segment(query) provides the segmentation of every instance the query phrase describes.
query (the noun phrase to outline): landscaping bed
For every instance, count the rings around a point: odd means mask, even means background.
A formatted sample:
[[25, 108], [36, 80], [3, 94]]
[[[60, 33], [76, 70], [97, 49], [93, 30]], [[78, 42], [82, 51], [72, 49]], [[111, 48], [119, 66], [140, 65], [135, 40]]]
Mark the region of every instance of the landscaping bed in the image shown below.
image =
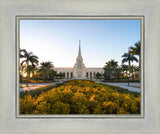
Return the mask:
[[140, 94], [138, 93], [132, 92], [125, 89], [114, 86], [98, 84], [98, 83], [88, 80], [71, 80], [67, 82], [66, 82], [61, 85], [53, 85], [38, 89], [22, 93], [21, 92], [20, 107], [20, 113], [23, 114], [140, 114]]

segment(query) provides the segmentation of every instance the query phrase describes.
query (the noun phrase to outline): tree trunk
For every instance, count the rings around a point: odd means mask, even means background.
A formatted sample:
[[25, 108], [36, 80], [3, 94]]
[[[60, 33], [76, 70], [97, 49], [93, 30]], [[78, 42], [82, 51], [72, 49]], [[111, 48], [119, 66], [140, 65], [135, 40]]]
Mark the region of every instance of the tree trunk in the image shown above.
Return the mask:
[[134, 80], [134, 72], [135, 72], [133, 68], [132, 73], [132, 80]]
[[139, 55], [139, 80], [141, 80], [141, 57]]
[[45, 83], [45, 72], [43, 76], [43, 80]]
[[32, 73], [33, 77], [32, 75], [33, 79], [34, 80], [35, 80], [34, 71]]
[[126, 79], [128, 77], [127, 74], [127, 69], [126, 72]]
[[128, 86], [130, 86], [130, 82], [129, 84], [130, 80], [130, 59], [129, 61], [129, 65], [128, 69], [129, 73], [128, 84]]
[[29, 80], [29, 76], [28, 65], [28, 61], [27, 63], [27, 77], [26, 86], [28, 87]]
[[132, 80], [134, 80], [134, 70], [132, 73]]

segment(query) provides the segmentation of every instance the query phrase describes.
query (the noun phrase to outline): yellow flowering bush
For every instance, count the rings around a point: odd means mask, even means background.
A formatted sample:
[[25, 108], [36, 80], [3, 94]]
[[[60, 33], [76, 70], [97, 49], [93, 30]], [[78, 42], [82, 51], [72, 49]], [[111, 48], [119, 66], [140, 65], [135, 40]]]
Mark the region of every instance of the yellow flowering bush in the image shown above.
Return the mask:
[[125, 90], [125, 93], [119, 89], [113, 88], [112, 87], [96, 83], [89, 80], [71, 80], [66, 83], [57, 87], [53, 87], [52, 89], [44, 91], [40, 95], [39, 92], [36, 96], [36, 91], [34, 91], [34, 96], [29, 94], [29, 91], [24, 97], [20, 99], [20, 113], [23, 114], [140, 114], [140, 96], [139, 94], [128, 91]]
[[35, 108], [36, 110], [36, 102], [35, 98], [31, 97], [31, 95], [27, 95], [23, 98], [25, 99], [20, 99], [20, 113], [25, 114], [31, 114], [34, 110]]

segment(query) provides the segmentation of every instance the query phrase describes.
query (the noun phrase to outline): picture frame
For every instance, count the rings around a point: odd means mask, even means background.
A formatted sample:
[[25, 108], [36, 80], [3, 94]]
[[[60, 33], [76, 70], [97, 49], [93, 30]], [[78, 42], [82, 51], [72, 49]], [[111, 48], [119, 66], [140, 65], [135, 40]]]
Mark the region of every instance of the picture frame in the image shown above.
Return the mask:
[[[71, 0], [68, 1], [69, 3], [57, 1], [57, 0], [43, 4], [43, 1], [35, 2], [11, 2], [7, 1], [2, 1], [1, 10], [0, 20], [0, 24], [2, 24], [2, 28], [0, 34], [2, 38], [1, 43], [1, 60], [2, 64], [1, 69], [1, 81], [0, 100], [1, 111], [0, 132], [5, 134], [16, 133], [84, 133], [142, 133], [151, 132], [155, 134], [158, 134], [159, 130], [160, 117], [160, 108], [156, 104], [159, 100], [159, 76], [156, 75], [159, 73], [158, 67], [160, 62], [159, 61], [155, 62], [155, 56], [159, 56], [158, 49], [159, 51], [159, 44], [158, 36], [160, 33], [158, 30], [159, 26], [158, 23], [159, 17], [152, 13], [158, 12], [159, 10], [158, 6], [159, 2], [155, 1], [155, 3], [147, 2], [145, 1], [140, 3], [140, 2], [136, 0], [137, 3], [130, 3], [127, 1], [122, 0], [118, 2], [112, 2], [104, 1], [101, 3], [97, 1], [92, 2], [92, 3], [88, 0], [84, 2], [83, 1], [75, 2]], [[57, 16], [89, 16], [93, 17], [96, 16], [101, 17], [105, 16], [109, 17], [118, 16], [122, 16], [131, 17], [140, 16], [145, 19], [143, 27], [144, 27], [144, 32], [143, 36], [145, 35], [144, 39], [145, 49], [144, 56], [145, 61], [141, 63], [144, 64], [144, 70], [143, 74], [144, 78], [143, 93], [144, 98], [143, 102], [145, 107], [144, 108], [145, 114], [143, 114], [142, 118], [94, 118], [49, 118], [17, 118], [16, 109], [17, 111], [16, 95], [17, 83], [18, 77], [14, 77], [17, 75], [17, 67], [16, 58], [17, 54], [16, 41], [17, 36], [15, 30], [16, 32], [16, 17], [19, 16], [47, 16], [47, 15], [56, 17]], [[155, 44], [151, 46], [151, 40]], [[154, 37], [153, 33], [157, 33]], [[66, 9], [59, 9], [63, 7]], [[116, 4], [118, 6], [113, 6]], [[152, 88], [152, 91], [149, 89]], [[124, 7], [124, 3], [126, 4]]]
[[[19, 118], [144, 118], [144, 97], [143, 95], [145, 91], [144, 88], [144, 66], [143, 67], [144, 61], [144, 38], [144, 16], [79, 16], [81, 15], [73, 16], [75, 15], [69, 16], [32, 16], [26, 15], [24, 16], [16, 16], [16, 42], [17, 48], [16, 46], [17, 58], [17, 74], [16, 99], [16, 107], [17, 105], [16, 112], [16, 117]], [[142, 45], [141, 46], [141, 68], [141, 89], [140, 94], [141, 98], [140, 105], [140, 114], [100, 114], [102, 115], [98, 114], [80, 115], [76, 114], [70, 115], [48, 115], [41, 114], [37, 115], [29, 114], [20, 114], [20, 106], [19, 102], [20, 98], [19, 83], [19, 68], [20, 64], [19, 60], [20, 46], [20, 21], [22, 20], [139, 20], [140, 22], [140, 40]]]

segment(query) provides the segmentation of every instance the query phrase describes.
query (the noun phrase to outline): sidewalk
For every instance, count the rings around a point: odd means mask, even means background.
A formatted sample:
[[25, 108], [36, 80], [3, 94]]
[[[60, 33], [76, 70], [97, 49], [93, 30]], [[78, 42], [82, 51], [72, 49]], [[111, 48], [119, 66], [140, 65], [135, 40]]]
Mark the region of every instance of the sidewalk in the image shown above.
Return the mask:
[[[65, 82], [63, 81], [59, 82], [47, 83], [29, 83], [27, 88], [26, 83], [20, 83], [20, 89], [19, 87], [21, 93], [22, 92], [32, 90], [43, 87], [50, 85]], [[141, 89], [140, 91], [140, 83], [130, 83], [130, 86], [128, 86], [128, 83], [110, 83], [95, 81], [98, 83], [100, 83], [110, 85], [117, 86], [130, 90], [128, 91], [132, 91], [140, 93]]]
[[109, 85], [117, 86], [130, 90], [128, 91], [132, 91], [140, 93], [141, 89], [140, 91], [140, 83], [130, 83], [130, 86], [128, 86], [128, 83], [110, 83], [106, 82], [108, 83], [104, 82], [99, 82], [97, 81], [95, 82]]
[[20, 91], [20, 92], [29, 91], [30, 90], [34, 90], [38, 88], [44, 87], [49, 85], [65, 82], [63, 81], [59, 82], [47, 83], [29, 83], [27, 88], [26, 83], [20, 83], [20, 89], [19, 87]]

